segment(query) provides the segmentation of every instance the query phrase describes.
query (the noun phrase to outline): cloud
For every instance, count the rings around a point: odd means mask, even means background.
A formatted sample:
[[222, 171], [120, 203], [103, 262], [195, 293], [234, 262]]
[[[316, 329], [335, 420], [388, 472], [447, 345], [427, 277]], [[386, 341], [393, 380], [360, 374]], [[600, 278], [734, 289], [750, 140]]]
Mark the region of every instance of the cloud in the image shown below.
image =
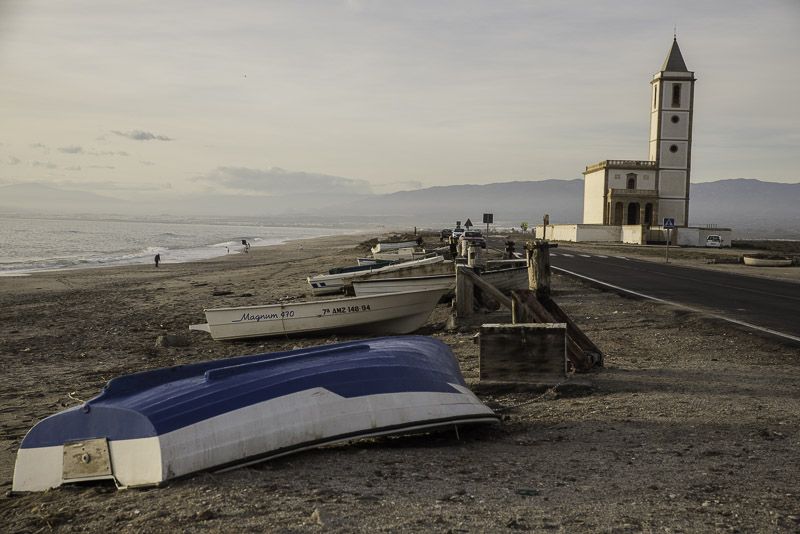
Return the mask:
[[113, 155], [120, 156], [125, 156], [125, 157], [129, 156], [129, 153], [124, 151], [101, 151], [91, 150], [86, 152], [87, 155], [96, 156], [109, 156]]
[[68, 166], [70, 167], [65, 167], [65, 170], [70, 171], [80, 171], [82, 167], [78, 166]]
[[88, 168], [95, 169], [105, 169], [112, 170], [116, 168], [115, 166], [94, 165], [90, 165], [86, 167]]
[[166, 136], [153, 134], [154, 133], [138, 130], [133, 130], [126, 132], [118, 131], [113, 129], [112, 133], [116, 134], [116, 135], [139, 141], [147, 141], [151, 140], [170, 141], [174, 139]]
[[72, 145], [70, 146], [60, 147], [58, 150], [63, 153], [70, 154], [78, 154], [83, 153], [83, 148], [80, 146]]
[[51, 162], [48, 162], [38, 161], [35, 160], [30, 162], [30, 165], [34, 167], [41, 167], [49, 169], [55, 169], [59, 167], [55, 164]]
[[43, 152], [48, 153], [49, 151], [49, 147], [41, 143], [34, 143], [29, 145], [31, 146], [29, 147], [36, 149], [42, 150]]
[[372, 192], [369, 182], [362, 180], [323, 174], [294, 171], [289, 171], [276, 167], [265, 169], [256, 169], [240, 167], [219, 167], [213, 171], [205, 175], [192, 179], [231, 189], [240, 191], [264, 193], [276, 196], [290, 194], [312, 193], [325, 195], [344, 194], [368, 194]]
[[155, 165], [155, 163], [151, 161], [147, 160], [140, 160], [140, 163], [147, 166], [151, 166]]
[[161, 191], [171, 189], [171, 183], [142, 183], [138, 182], [134, 183], [105, 181], [58, 180], [55, 183], [61, 187], [87, 191], [130, 191], [134, 192], [155, 191]]
[[22, 161], [18, 158], [13, 156], [9, 156], [7, 159], [7, 164], [10, 165], [17, 165]]

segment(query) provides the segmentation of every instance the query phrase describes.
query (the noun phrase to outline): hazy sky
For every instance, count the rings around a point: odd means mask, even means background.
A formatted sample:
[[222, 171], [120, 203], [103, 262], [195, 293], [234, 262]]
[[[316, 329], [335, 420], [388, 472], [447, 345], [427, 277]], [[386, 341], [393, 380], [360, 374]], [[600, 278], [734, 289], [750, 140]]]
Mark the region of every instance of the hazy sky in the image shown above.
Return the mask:
[[378, 192], [463, 183], [580, 178], [585, 165], [608, 158], [647, 159], [648, 149], [650, 78], [660, 67], [671, 44], [674, 24], [687, 66], [697, 75], [693, 161], [693, 182], [742, 177], [797, 183], [800, 140], [800, 4], [799, 0], [512, 1], [225, 1], [0, 0], [0, 184], [40, 181], [121, 196], [194, 190], [267, 193], [363, 190]]

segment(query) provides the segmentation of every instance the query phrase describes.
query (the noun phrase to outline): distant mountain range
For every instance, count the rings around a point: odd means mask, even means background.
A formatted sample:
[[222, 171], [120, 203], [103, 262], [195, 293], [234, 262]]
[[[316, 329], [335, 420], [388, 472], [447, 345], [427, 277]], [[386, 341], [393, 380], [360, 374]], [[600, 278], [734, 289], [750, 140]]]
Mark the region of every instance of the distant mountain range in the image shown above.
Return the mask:
[[[535, 225], [547, 212], [552, 223], [576, 223], [582, 220], [583, 181], [578, 179], [506, 182], [481, 185], [464, 185], [437, 187], [381, 195], [331, 196], [327, 194], [271, 197], [261, 196], [196, 194], [166, 197], [157, 201], [139, 202], [114, 198], [83, 191], [66, 190], [40, 184], [20, 184], [0, 187], [0, 210], [5, 213], [102, 214], [139, 215], [159, 213], [179, 216], [250, 217], [274, 224], [283, 221], [295, 224], [305, 221], [342, 224], [378, 223], [415, 226], [451, 226], [458, 220], [464, 222], [467, 218], [480, 227], [483, 213], [493, 213], [496, 225], [518, 227], [523, 220]], [[737, 238], [800, 238], [800, 183], [792, 184], [768, 182], [752, 179], [732, 179], [691, 185], [690, 224], [695, 225], [715, 224], [721, 227], [732, 227]]]

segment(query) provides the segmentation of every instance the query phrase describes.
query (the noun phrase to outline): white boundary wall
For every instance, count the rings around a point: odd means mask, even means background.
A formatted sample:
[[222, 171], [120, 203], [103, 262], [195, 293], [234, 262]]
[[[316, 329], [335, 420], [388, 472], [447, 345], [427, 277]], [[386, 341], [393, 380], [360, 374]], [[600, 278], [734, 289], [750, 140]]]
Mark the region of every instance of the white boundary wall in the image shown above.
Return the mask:
[[615, 226], [596, 224], [561, 224], [559, 225], [548, 225], [546, 235], [544, 233], [544, 225], [537, 225], [535, 228], [535, 237], [538, 239], [545, 237], [550, 240], [576, 242], [619, 242], [621, 239], [621, 226]]
[[[724, 228], [709, 228], [687, 227], [677, 229], [677, 243], [680, 246], [705, 247], [706, 241], [709, 235], [719, 235], [722, 239], [722, 247], [731, 247], [732, 230]], [[675, 241], [675, 236], [672, 240]], [[673, 234], [676, 232], [674, 229]]]
[[621, 242], [629, 244], [643, 244], [647, 241], [644, 235], [644, 227], [641, 225], [623, 225], [621, 228]]

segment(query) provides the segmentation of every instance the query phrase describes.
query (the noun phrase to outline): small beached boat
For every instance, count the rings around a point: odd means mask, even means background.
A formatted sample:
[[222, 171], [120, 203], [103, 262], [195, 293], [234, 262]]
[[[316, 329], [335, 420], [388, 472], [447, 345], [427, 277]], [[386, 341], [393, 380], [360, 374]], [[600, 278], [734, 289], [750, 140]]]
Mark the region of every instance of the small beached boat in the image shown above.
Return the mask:
[[481, 278], [489, 283], [502, 292], [506, 293], [516, 289], [529, 289], [528, 267], [513, 267], [509, 268], [483, 271], [480, 275]]
[[386, 252], [373, 253], [373, 258], [378, 260], [401, 261], [406, 261], [415, 260], [437, 255], [436, 253], [429, 253], [420, 248], [402, 248]]
[[413, 433], [468, 423], [496, 422], [496, 416], [467, 388], [456, 361], [447, 345], [430, 337], [409, 336], [365, 340], [277, 353], [238, 357], [126, 375], [110, 381], [98, 397], [40, 421], [26, 435], [17, 454], [12, 491], [42, 491], [72, 482], [111, 479], [120, 487], [155, 485], [193, 472], [245, 465], [306, 449], [378, 435]]
[[327, 300], [285, 303], [270, 305], [204, 309], [207, 323], [191, 325], [188, 329], [209, 332], [214, 340], [225, 340], [283, 335], [312, 334], [326, 332], [342, 332], [379, 335], [408, 334], [423, 326], [437, 303], [446, 291], [441, 289], [416, 291], [361, 297], [351, 297]]
[[371, 275], [378, 273], [391, 273], [397, 271], [409, 271], [424, 266], [441, 262], [445, 259], [441, 256], [432, 257], [401, 263], [395, 263], [388, 265], [363, 266], [357, 270], [348, 270], [345, 272], [330, 274], [321, 274], [306, 278], [311, 288], [312, 295], [318, 295], [333, 294], [344, 291], [345, 286], [349, 285], [353, 279]]
[[749, 255], [744, 255], [743, 260], [744, 264], [749, 266], [772, 267], [780, 267], [791, 266], [793, 262], [792, 259], [784, 256], [780, 256], [763, 254], [751, 254]]
[[352, 285], [356, 296], [363, 296], [407, 291], [430, 290], [439, 290], [452, 291], [455, 287], [455, 274], [442, 274], [438, 275], [386, 278], [375, 278], [359, 279], [353, 280]]
[[374, 254], [398, 249], [402, 248], [417, 247], [417, 241], [402, 241], [400, 242], [380, 242], [371, 248], [371, 252]]

